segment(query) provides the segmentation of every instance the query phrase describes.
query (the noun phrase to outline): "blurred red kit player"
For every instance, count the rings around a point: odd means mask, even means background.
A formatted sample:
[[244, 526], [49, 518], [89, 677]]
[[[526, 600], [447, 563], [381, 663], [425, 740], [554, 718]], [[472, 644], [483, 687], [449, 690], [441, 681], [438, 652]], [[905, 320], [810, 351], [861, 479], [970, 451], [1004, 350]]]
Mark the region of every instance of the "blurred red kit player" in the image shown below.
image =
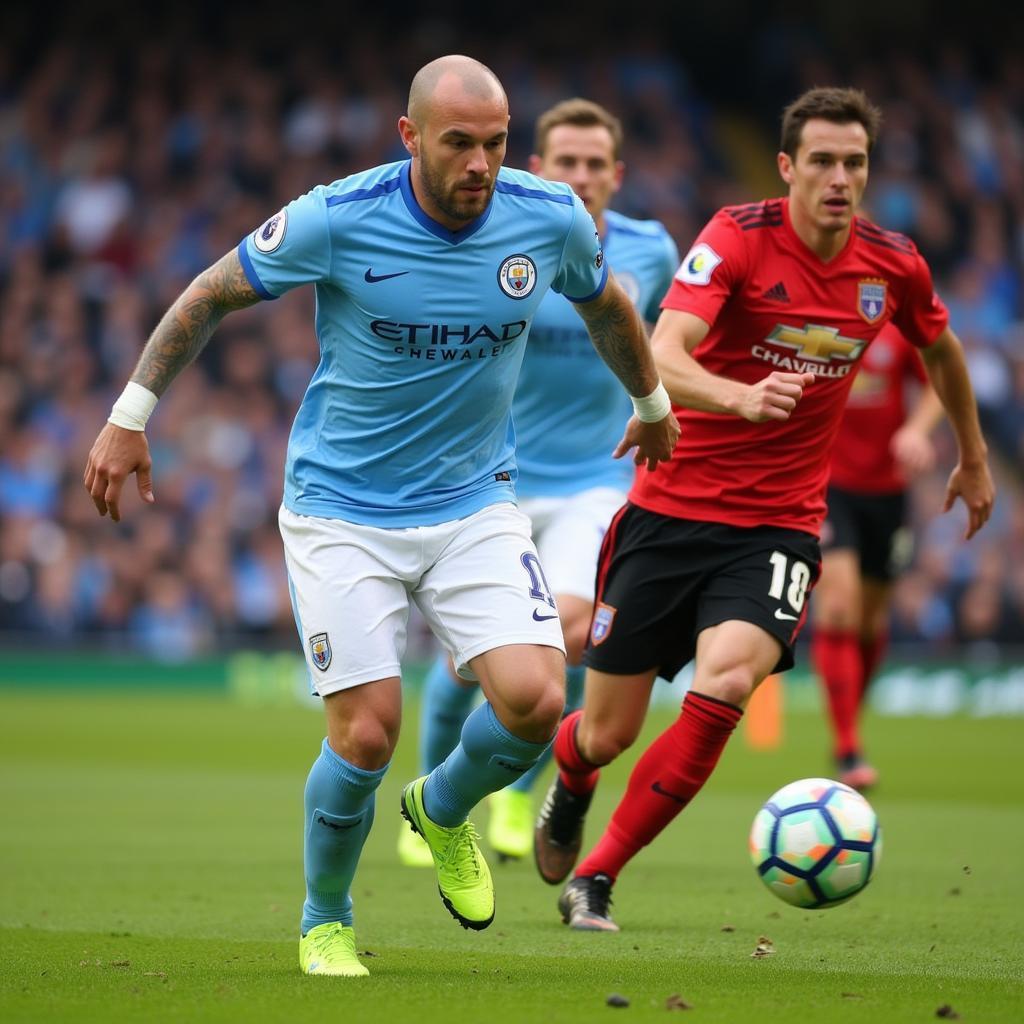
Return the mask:
[[541, 876], [554, 885], [570, 874], [581, 847], [583, 822], [598, 772], [634, 741], [643, 722], [653, 682], [695, 659], [694, 680], [679, 717], [640, 757], [608, 828], [560, 895], [562, 920], [580, 930], [616, 930], [608, 910], [612, 885], [622, 867], [687, 805], [709, 777], [753, 690], [768, 674], [792, 667], [794, 646], [820, 566], [819, 541], [832, 448], [856, 369], [867, 347], [890, 320], [924, 353], [927, 370], [956, 431], [961, 458], [949, 480], [947, 505], [959, 494], [969, 509], [972, 535], [990, 515], [993, 489], [961, 345], [948, 326], [946, 309], [934, 293], [929, 269], [910, 241], [857, 216], [880, 115], [861, 92], [847, 89], [814, 89], [784, 112], [779, 171], [789, 188], [788, 197], [720, 210], [705, 227], [678, 270], [652, 338], [656, 360], [682, 429], [672, 460], [652, 472], [640, 471], [626, 504], [609, 525], [599, 563], [595, 610], [587, 652], [584, 708], [563, 720], [553, 746], [560, 771], [542, 809], [535, 835], [535, 856]]
[[[942, 417], [942, 406], [928, 381], [921, 357], [894, 325], [887, 325], [867, 349], [851, 390], [833, 450], [827, 498], [828, 512], [822, 531], [822, 572], [813, 600], [814, 630], [810, 653], [824, 687], [835, 744], [834, 751], [840, 781], [863, 790], [877, 783], [878, 773], [864, 758], [857, 723], [871, 677], [884, 652], [892, 580], [909, 562], [913, 543], [906, 522], [906, 488], [908, 478], [932, 467], [935, 452], [928, 436]], [[912, 410], [907, 410], [906, 393], [910, 382], [916, 382], [921, 392]]]

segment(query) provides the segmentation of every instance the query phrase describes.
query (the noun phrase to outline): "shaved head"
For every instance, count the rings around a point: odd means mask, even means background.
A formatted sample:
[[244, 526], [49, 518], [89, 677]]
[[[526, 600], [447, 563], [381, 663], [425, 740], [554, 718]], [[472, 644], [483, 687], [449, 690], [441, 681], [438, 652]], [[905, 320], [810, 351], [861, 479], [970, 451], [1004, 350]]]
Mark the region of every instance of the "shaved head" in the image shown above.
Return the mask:
[[435, 98], [462, 98], [480, 101], [498, 101], [507, 108], [507, 100], [502, 86], [496, 75], [482, 63], [470, 57], [462, 55], [445, 55], [427, 64], [416, 73], [411, 84], [408, 103], [408, 118], [421, 125], [428, 120], [434, 106]]
[[427, 215], [450, 230], [458, 230], [482, 214], [490, 201], [506, 151], [509, 117], [507, 97], [496, 75], [478, 60], [462, 55], [446, 55], [422, 67], [412, 80], [407, 114], [399, 118], [398, 128], [404, 145], [411, 158], [410, 178], [415, 198]]

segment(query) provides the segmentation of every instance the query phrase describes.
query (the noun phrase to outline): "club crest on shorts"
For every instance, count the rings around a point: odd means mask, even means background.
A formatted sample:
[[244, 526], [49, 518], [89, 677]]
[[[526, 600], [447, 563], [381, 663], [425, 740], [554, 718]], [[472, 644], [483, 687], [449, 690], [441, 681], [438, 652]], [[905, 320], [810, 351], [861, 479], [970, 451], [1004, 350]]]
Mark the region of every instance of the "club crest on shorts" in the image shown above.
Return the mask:
[[309, 638], [309, 644], [313, 663], [320, 671], [327, 671], [332, 659], [332, 650], [329, 639], [328, 634], [325, 632], [314, 635]]
[[524, 254], [514, 254], [502, 261], [498, 271], [498, 282], [501, 289], [506, 295], [514, 299], [522, 299], [526, 297], [534, 290], [537, 280], [537, 274], [536, 265], [530, 257]]
[[592, 621], [591, 634], [591, 642], [595, 647], [604, 641], [610, 633], [617, 609], [602, 602], [597, 604]]
[[270, 253], [277, 249], [284, 240], [287, 226], [287, 211], [282, 209], [268, 220], [253, 233], [253, 243], [258, 251], [265, 253]]
[[887, 294], [887, 281], [879, 279], [867, 279], [858, 282], [858, 312], [868, 323], [875, 323], [884, 313], [886, 308]]

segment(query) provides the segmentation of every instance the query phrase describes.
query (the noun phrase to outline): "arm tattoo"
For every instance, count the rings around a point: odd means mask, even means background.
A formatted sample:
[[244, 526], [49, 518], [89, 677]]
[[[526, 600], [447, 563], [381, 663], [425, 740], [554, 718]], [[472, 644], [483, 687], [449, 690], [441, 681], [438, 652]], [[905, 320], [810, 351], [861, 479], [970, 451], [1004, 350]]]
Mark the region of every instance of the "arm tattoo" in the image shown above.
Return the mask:
[[638, 313], [621, 288], [616, 285], [606, 288], [596, 300], [575, 306], [584, 320], [594, 347], [631, 396], [643, 397], [651, 393], [657, 385], [659, 378], [654, 364], [646, 334]]
[[232, 250], [196, 278], [170, 307], [154, 330], [146, 344], [131, 379], [160, 396], [179, 372], [202, 351], [220, 320], [229, 312], [254, 304], [260, 298], [248, 282], [236, 251]]

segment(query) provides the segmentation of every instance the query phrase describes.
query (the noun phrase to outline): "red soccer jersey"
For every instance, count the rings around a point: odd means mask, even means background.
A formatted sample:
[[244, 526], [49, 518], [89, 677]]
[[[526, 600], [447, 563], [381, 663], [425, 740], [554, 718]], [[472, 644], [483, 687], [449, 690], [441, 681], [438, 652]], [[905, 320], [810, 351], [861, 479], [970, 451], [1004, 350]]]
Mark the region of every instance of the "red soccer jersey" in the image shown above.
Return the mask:
[[855, 217], [846, 247], [830, 262], [822, 262], [796, 235], [789, 220], [788, 199], [777, 199], [720, 210], [707, 225], [684, 260], [661, 306], [693, 313], [712, 327], [692, 356], [709, 372], [753, 385], [773, 370], [817, 374], [787, 421], [752, 423], [740, 417], [676, 408], [681, 435], [671, 461], [638, 473], [629, 500], [644, 508], [674, 517], [742, 526], [773, 525], [818, 534], [824, 513], [830, 454], [857, 364], [865, 349], [888, 321], [893, 320], [912, 343], [923, 348], [935, 340], [948, 322], [947, 310], [934, 293], [929, 269], [910, 240]]
[[865, 495], [898, 493], [906, 487], [906, 480], [890, 449], [893, 436], [906, 420], [905, 386], [908, 379], [924, 382], [928, 377], [918, 350], [909, 344], [897, 328], [890, 324], [884, 328], [865, 352], [849, 394], [832, 454], [830, 482], [846, 490]]

